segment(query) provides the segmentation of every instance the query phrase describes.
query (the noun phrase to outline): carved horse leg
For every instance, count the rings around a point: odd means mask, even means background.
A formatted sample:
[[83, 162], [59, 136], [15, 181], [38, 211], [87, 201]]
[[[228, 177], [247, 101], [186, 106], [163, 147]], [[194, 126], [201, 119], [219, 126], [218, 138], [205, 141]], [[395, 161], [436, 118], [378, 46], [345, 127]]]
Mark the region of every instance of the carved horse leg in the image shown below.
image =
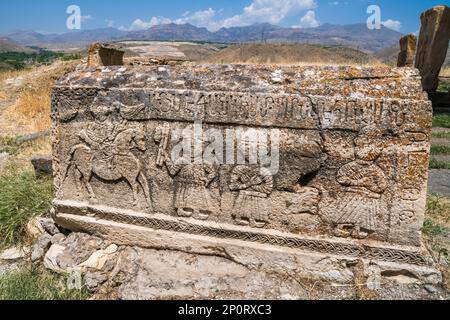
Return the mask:
[[88, 191], [91, 201], [96, 202], [96, 196], [90, 183], [90, 182], [92, 178], [92, 171], [89, 171], [91, 172], [87, 175], [83, 175], [83, 181]]
[[[88, 147], [81, 145], [74, 147], [72, 154], [72, 163], [74, 166], [74, 172], [76, 183], [82, 183], [87, 190], [91, 201], [95, 201], [96, 197], [92, 187], [90, 183], [93, 175], [92, 160], [92, 156], [91, 151]], [[81, 187], [79, 189], [80, 194], [82, 192]]]
[[133, 206], [136, 207], [138, 206], [138, 196], [139, 184], [136, 177], [136, 179], [130, 180], [128, 180], [129, 183], [132, 189], [133, 197]]
[[80, 197], [82, 194], [82, 186], [83, 188], [81, 181], [83, 176], [81, 172], [80, 172], [76, 166], [75, 165], [74, 172], [74, 178], [77, 190], [77, 197]]
[[145, 197], [147, 205], [147, 209], [152, 209], [151, 197], [149, 185], [148, 181], [144, 174], [140, 170], [137, 180], [141, 186], [144, 192]]

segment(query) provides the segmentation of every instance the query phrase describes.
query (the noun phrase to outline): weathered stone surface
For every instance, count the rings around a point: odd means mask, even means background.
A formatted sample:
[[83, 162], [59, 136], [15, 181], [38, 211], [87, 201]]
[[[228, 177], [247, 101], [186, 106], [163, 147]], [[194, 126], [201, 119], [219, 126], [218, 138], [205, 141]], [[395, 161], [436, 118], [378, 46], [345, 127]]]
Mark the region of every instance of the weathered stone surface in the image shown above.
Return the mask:
[[39, 221], [40, 221], [40, 225], [42, 226], [44, 230], [52, 236], [57, 234], [61, 232], [59, 231], [58, 227], [55, 224], [54, 220], [50, 218], [40, 218]]
[[[309, 253], [290, 249], [287, 257], [283, 249], [278, 252], [261, 250], [259, 246], [247, 247], [230, 246], [225, 247], [212, 243], [203, 248], [203, 254], [196, 248], [177, 249], [171, 245], [162, 250], [149, 249], [111, 245], [105, 248], [106, 243], [97, 240], [98, 238], [81, 233], [70, 234], [71, 242], [79, 244], [76, 249], [72, 246], [56, 246], [49, 250], [45, 265], [53, 271], [75, 275], [83, 280], [83, 285], [95, 294], [97, 298], [134, 299], [259, 299], [351, 299], [357, 296], [364, 299], [384, 298], [393, 299], [441, 299], [446, 297], [438, 285], [441, 280], [440, 275], [430, 268], [393, 263], [369, 261], [364, 262], [358, 259]], [[89, 259], [81, 264], [71, 263], [62, 268], [61, 261], [68, 260], [74, 261], [78, 252], [93, 252]], [[109, 251], [107, 263], [95, 264], [94, 268], [83, 268], [87, 261], [93, 261], [93, 257]], [[149, 246], [159, 246], [157, 240], [149, 243]], [[426, 286], [432, 286], [437, 289], [430, 293]]]
[[62, 256], [65, 248], [62, 246], [57, 244], [53, 244], [47, 252], [44, 258], [44, 266], [48, 269], [58, 273], [62, 273], [66, 271], [59, 264], [60, 256]]
[[94, 292], [98, 290], [99, 286], [106, 282], [108, 279], [108, 275], [102, 272], [88, 272], [84, 277], [84, 283], [86, 287], [89, 291]]
[[52, 156], [41, 155], [39, 156], [34, 156], [31, 160], [31, 162], [33, 166], [36, 173], [41, 174], [52, 174]]
[[49, 249], [52, 243], [52, 241], [51, 243], [52, 238], [49, 234], [45, 233], [43, 235], [39, 237], [39, 239], [35, 242], [31, 248], [31, 262], [35, 262], [43, 258], [47, 249]]
[[447, 53], [450, 37], [450, 8], [446, 6], [437, 6], [423, 13], [421, 16], [421, 20], [422, 24], [419, 39], [415, 66], [419, 69], [422, 77], [422, 82], [424, 90], [429, 91], [436, 91], [439, 83], [438, 77]]
[[[240, 264], [269, 272], [276, 270], [299, 270], [303, 277], [340, 282], [352, 281], [354, 274], [338, 266], [363, 262], [397, 264], [439, 277], [420, 242], [425, 207], [432, 115], [431, 105], [422, 89], [418, 72], [410, 68], [300, 67], [279, 67], [240, 65], [188, 65], [184, 66], [112, 67], [100, 69], [85, 68], [64, 77], [55, 88], [52, 101], [54, 166], [57, 197], [54, 202], [56, 222], [64, 228], [99, 235], [117, 244], [176, 250], [198, 254], [231, 257]], [[195, 134], [186, 146], [196, 145], [187, 163], [175, 163], [182, 130]], [[257, 132], [259, 153], [269, 150], [268, 158], [258, 158], [256, 164], [250, 163], [251, 133]], [[224, 154], [223, 161], [203, 163], [206, 153]], [[241, 157], [242, 163], [237, 163], [235, 157]], [[244, 144], [244, 152], [236, 146]], [[325, 264], [321, 270], [319, 260]]]
[[67, 237], [63, 234], [62, 233], [58, 233], [53, 236], [51, 240], [52, 244], [58, 244], [65, 240], [66, 238]]
[[123, 61], [124, 51], [110, 45], [95, 43], [89, 48], [88, 59], [88, 66], [93, 67], [112, 66], [123, 65]]
[[29, 254], [30, 250], [30, 248], [26, 247], [11, 247], [0, 252], [0, 260], [11, 261], [19, 260], [23, 259]]
[[117, 252], [118, 247], [114, 244], [113, 244], [108, 247], [108, 248], [94, 252], [89, 258], [89, 259], [79, 265], [80, 268], [85, 269], [91, 269], [102, 270], [110, 257]]
[[400, 39], [400, 52], [398, 58], [397, 66], [400, 67], [413, 67], [415, 63], [416, 47], [417, 42], [417, 38], [414, 34], [410, 34], [405, 36]]
[[38, 238], [45, 233], [45, 231], [40, 221], [41, 219], [40, 217], [36, 217], [32, 219], [27, 223], [26, 229], [28, 236], [33, 239]]

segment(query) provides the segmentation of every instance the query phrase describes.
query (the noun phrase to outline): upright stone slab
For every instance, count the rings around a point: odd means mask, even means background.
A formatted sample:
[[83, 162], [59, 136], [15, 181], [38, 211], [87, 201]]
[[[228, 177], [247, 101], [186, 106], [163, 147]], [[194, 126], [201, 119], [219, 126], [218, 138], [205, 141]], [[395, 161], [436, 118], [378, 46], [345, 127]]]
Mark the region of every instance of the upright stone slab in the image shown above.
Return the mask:
[[450, 36], [450, 8], [446, 6], [437, 6], [421, 14], [421, 22], [422, 24], [419, 38], [416, 61], [415, 65], [420, 71], [422, 78], [423, 89], [427, 91], [435, 91], [438, 87], [439, 81], [438, 77], [445, 59], [449, 44]]
[[411, 34], [405, 36], [400, 39], [400, 52], [398, 58], [397, 66], [400, 67], [412, 67], [414, 66], [416, 51], [417, 38], [415, 35]]
[[107, 44], [95, 43], [90, 46], [88, 53], [88, 66], [93, 67], [114, 66], [123, 65], [123, 61], [124, 51], [112, 46]]
[[[68, 229], [87, 231], [110, 239], [115, 243], [167, 249], [226, 257], [250, 267], [277, 270], [311, 278], [330, 279], [330, 270], [339, 270], [338, 274], [349, 274], [344, 269], [361, 261], [382, 270], [407, 270], [430, 281], [438, 277], [420, 241], [426, 202], [432, 107], [421, 87], [419, 73], [411, 68], [301, 67], [278, 67], [246, 65], [187, 65], [183, 66], [115, 67], [79, 70], [62, 78], [53, 91], [52, 101], [54, 169], [57, 194], [54, 204], [54, 216], [58, 224]], [[193, 145], [195, 151], [182, 163], [176, 163], [176, 156]], [[260, 156], [254, 162], [246, 152], [255, 140]], [[201, 162], [209, 154], [216, 155], [217, 162]]]

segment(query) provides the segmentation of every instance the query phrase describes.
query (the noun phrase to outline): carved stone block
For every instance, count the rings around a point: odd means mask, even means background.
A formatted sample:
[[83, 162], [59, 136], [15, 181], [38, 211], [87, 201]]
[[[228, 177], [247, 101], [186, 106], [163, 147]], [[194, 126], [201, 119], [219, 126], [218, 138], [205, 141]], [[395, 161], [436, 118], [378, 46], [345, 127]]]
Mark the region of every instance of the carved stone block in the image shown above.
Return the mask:
[[[87, 68], [68, 75], [58, 82], [52, 96], [53, 144], [56, 196], [53, 215], [59, 224], [67, 229], [88, 231], [108, 238], [117, 243], [185, 250], [202, 253], [241, 247], [242, 259], [250, 259], [249, 251], [261, 255], [306, 253], [322, 256], [337, 256], [418, 266], [428, 268], [430, 262], [421, 245], [421, 233], [426, 203], [432, 108], [422, 89], [418, 72], [411, 68], [301, 67], [279, 67], [240, 65], [200, 65], [190, 66], [107, 67], [101, 72]], [[189, 156], [180, 162], [176, 157], [192, 147]], [[252, 146], [258, 151], [252, 160]], [[290, 262], [285, 268], [299, 268]]]

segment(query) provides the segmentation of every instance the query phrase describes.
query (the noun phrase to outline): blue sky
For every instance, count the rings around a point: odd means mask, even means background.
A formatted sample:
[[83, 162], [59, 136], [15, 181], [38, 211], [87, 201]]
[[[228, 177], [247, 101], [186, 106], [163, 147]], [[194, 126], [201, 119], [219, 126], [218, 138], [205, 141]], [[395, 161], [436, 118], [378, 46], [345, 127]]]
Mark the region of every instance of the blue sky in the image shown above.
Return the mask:
[[147, 28], [154, 24], [173, 22], [178, 23], [183, 23], [187, 22], [213, 30], [223, 27], [246, 25], [259, 22], [268, 22], [283, 26], [313, 27], [324, 23], [341, 24], [359, 23], [367, 21], [368, 16], [366, 12], [369, 5], [378, 5], [381, 9], [382, 20], [386, 25], [403, 33], [409, 33], [418, 31], [420, 27], [420, 13], [436, 4], [443, 4], [450, 5], [450, 0], [377, 0], [241, 0], [82, 0], [42, 0], [38, 1], [20, 0], [9, 1], [1, 0], [0, 5], [0, 32], [7, 32], [13, 30], [35, 30], [41, 32], [66, 32], [67, 7], [74, 4], [80, 7], [83, 18], [82, 29], [90, 29], [111, 26], [125, 30], [137, 30]]

